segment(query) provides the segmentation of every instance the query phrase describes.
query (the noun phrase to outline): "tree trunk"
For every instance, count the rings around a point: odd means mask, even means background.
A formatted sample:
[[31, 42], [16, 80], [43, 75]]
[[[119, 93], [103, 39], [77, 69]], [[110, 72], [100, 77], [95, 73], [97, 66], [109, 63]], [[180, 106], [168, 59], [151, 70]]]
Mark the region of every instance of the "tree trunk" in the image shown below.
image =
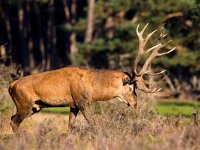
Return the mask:
[[55, 48], [56, 42], [56, 35], [55, 31], [56, 32], [54, 24], [54, 0], [49, 0], [48, 7], [48, 15], [49, 19], [48, 17], [47, 28], [47, 43], [46, 60], [46, 65], [45, 70], [50, 70], [51, 68], [55, 68], [57, 64], [55, 63], [57, 63], [55, 57], [56, 59], [56, 46]]
[[[71, 7], [69, 7], [68, 3], [64, 0], [63, 1], [63, 2], [65, 10], [65, 15], [68, 22], [69, 23], [72, 25], [75, 24], [76, 20], [76, 14], [77, 16], [76, 11], [77, 11], [76, 8], [77, 10], [76, 4], [77, 6], [77, 2], [76, 0], [72, 0]], [[69, 35], [68, 40], [69, 38], [69, 43], [70, 45], [68, 46], [70, 50], [70, 56], [69, 54], [71, 62], [74, 66], [76, 64], [76, 60], [75, 58], [76, 54], [78, 51], [78, 49], [76, 43], [76, 32], [72, 31]], [[69, 8], [71, 8], [71, 12], [70, 10]]]
[[[72, 64], [74, 65], [76, 64], [76, 60], [75, 57], [78, 51], [78, 49], [76, 43], [76, 32], [72, 32], [70, 36], [70, 55]], [[76, 0], [72, 0], [71, 13], [71, 23], [72, 25], [75, 24], [77, 15], [76, 12], [76, 8], [77, 8], [76, 4]]]
[[57, 40], [56, 35], [56, 29], [54, 17], [54, 10], [55, 12], [54, 4], [54, 0], [52, 0], [52, 6], [53, 4], [52, 9], [52, 14], [51, 18], [52, 22], [52, 27], [51, 31], [52, 29], [51, 33], [52, 31], [51, 37], [52, 41], [51, 56], [51, 68], [52, 68], [54, 69], [58, 67], [57, 55], [56, 50], [56, 44]]
[[[9, 13], [7, 0], [3, 0], [0, 5], [2, 6], [3, 12], [2, 10], [3, 14], [3, 17], [5, 21], [6, 30], [7, 34], [7, 39], [8, 43], [6, 44], [7, 50], [8, 52], [13, 50], [12, 42], [12, 38], [11, 29], [9, 18]], [[6, 54], [7, 56], [7, 53]]]
[[38, 46], [39, 52], [41, 56], [41, 64], [42, 70], [45, 70], [45, 65], [46, 67], [45, 62], [46, 64], [45, 55], [45, 46], [43, 33], [42, 26], [43, 26], [42, 24], [40, 11], [38, 5], [36, 1], [34, 1], [36, 0], [32, 1], [34, 13], [35, 13], [35, 21], [36, 23], [32, 25], [34, 25], [36, 29], [35, 32], [36, 32], [35, 35], [36, 33], [35, 39], [36, 43], [34, 43]]
[[94, 18], [94, 14], [95, 0], [88, 0], [88, 5], [87, 20], [87, 24], [85, 36], [85, 43], [88, 43], [92, 41], [93, 29], [93, 24], [94, 24], [93, 22]]
[[71, 61], [73, 65], [76, 65], [76, 54], [78, 51], [78, 49], [76, 45], [76, 33], [74, 32], [72, 32], [70, 36], [70, 47]]
[[[64, 30], [63, 33], [64, 31], [64, 36], [65, 40], [64, 45], [64, 65], [69, 65], [71, 64], [70, 53], [70, 37], [69, 39], [70, 33], [69, 35], [68, 31]], [[69, 0], [63, 0], [63, 3], [65, 15], [65, 23], [71, 23], [70, 19], [71, 19], [70, 9], [69, 8], [69, 4], [66, 2]]]
[[71, 18], [70, 13], [70, 11], [67, 3], [66, 0], [63, 0], [64, 9], [65, 13], [65, 16], [68, 22], [69, 22], [70, 18]]
[[25, 21], [24, 25], [25, 23], [26, 32], [25, 39], [27, 39], [28, 49], [28, 55], [30, 67], [32, 69], [34, 68], [34, 64], [35, 64], [34, 60], [33, 47], [33, 43], [31, 33], [30, 18], [30, 4], [29, 0], [25, 0], [25, 18], [24, 23]]
[[22, 6], [22, 2], [20, 1], [18, 1], [18, 15], [19, 31], [19, 43], [20, 57], [20, 61], [22, 65], [24, 72], [25, 75], [29, 74], [30, 72], [29, 68], [28, 53], [25, 40], [24, 19], [24, 11]]

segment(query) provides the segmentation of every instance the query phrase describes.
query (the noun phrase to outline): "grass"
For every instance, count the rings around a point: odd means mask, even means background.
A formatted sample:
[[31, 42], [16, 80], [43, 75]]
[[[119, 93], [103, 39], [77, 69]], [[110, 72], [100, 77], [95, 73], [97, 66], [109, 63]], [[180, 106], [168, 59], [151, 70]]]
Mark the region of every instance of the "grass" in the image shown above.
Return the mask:
[[[48, 115], [40, 113], [36, 116], [28, 119], [23, 122], [21, 126], [22, 131], [18, 135], [13, 135], [10, 130], [11, 130], [9, 125], [10, 119], [5, 115], [0, 115], [0, 149], [3, 150], [11, 149], [15, 150], [24, 149], [46, 149], [50, 150], [57, 149], [63, 150], [65, 149], [80, 150], [85, 150], [89, 149], [96, 150], [112, 149], [119, 150], [123, 149], [127, 150], [132, 149], [144, 150], [149, 149], [160, 150], [160, 148], [167, 150], [200, 149], [200, 126], [199, 122], [200, 117], [198, 113], [195, 120], [190, 116], [191, 124], [186, 124], [182, 118], [174, 116], [166, 116], [158, 114], [150, 105], [150, 102], [142, 102], [137, 109], [127, 109], [127, 105], [119, 105], [120, 102], [113, 103], [105, 102], [100, 110], [106, 109], [100, 114], [94, 112], [93, 116], [96, 122], [95, 128], [91, 128], [87, 123], [85, 119], [82, 115], [78, 116], [72, 132], [67, 132], [68, 117], [66, 115], [54, 114], [48, 114]], [[60, 110], [61, 109], [67, 111], [67, 108], [56, 108]], [[54, 107], [48, 109], [55, 111]]]
[[177, 115], [182, 114], [183, 116], [187, 116], [187, 117], [192, 115], [194, 113], [200, 109], [200, 102], [184, 101], [179, 102], [177, 101], [168, 101], [163, 102], [159, 102], [156, 106], [157, 107], [155, 107], [158, 112], [159, 113], [163, 115]]
[[[158, 102], [155, 106], [156, 111], [160, 114], [163, 115], [177, 115], [182, 114], [184, 116], [188, 117], [192, 115], [194, 113], [200, 109], [200, 102], [186, 101], [174, 101], [169, 100], [171, 101], [166, 101]], [[54, 113], [65, 114], [69, 113], [69, 107], [52, 107], [50, 108], [46, 108], [42, 110], [42, 112], [49, 113]], [[98, 112], [95, 108], [95, 110], [93, 109], [96, 113], [96, 111]]]
[[48, 108], [44, 108], [42, 111], [42, 112], [49, 113], [55, 113], [64, 114], [69, 113], [70, 110], [69, 107], [52, 107]]

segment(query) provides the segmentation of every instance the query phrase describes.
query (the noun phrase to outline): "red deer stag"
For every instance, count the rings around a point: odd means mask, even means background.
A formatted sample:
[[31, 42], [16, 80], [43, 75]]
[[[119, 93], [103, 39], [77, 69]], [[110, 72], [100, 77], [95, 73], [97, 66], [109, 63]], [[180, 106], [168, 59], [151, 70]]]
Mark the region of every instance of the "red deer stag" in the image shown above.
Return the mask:
[[[11, 83], [9, 87], [9, 93], [13, 100], [16, 106], [17, 110], [16, 114], [11, 117], [11, 126], [14, 132], [16, 132], [21, 122], [26, 118], [38, 112], [45, 107], [63, 107], [67, 106], [70, 107], [68, 130], [71, 130], [72, 126], [75, 122], [76, 117], [79, 111], [80, 110], [89, 124], [93, 124], [94, 120], [90, 114], [89, 107], [92, 102], [99, 101], [106, 101], [111, 99], [116, 98], [133, 108], [137, 106], [137, 94], [136, 89], [140, 90], [147, 93], [156, 92], [160, 90], [155, 88], [156, 89], [150, 90], [148, 87], [148, 83], [142, 78], [146, 74], [152, 75], [152, 73], [147, 70], [151, 62], [155, 57], [167, 54], [174, 50], [175, 48], [163, 53], [157, 52], [168, 43], [163, 44], [160, 42], [147, 50], [143, 50], [146, 44], [150, 38], [156, 31], [156, 30], [148, 34], [146, 38], [143, 38], [143, 34], [148, 24], [139, 32], [139, 24], [136, 30], [139, 40], [139, 48], [138, 53], [133, 66], [133, 70], [130, 74], [119, 70], [103, 70], [91, 69], [80, 67], [71, 66], [60, 69], [49, 71], [28, 76], [22, 78]], [[137, 68], [138, 63], [144, 54], [152, 52], [139, 72]], [[165, 36], [160, 36], [160, 40]], [[164, 71], [161, 72], [156, 74], [164, 73]]]

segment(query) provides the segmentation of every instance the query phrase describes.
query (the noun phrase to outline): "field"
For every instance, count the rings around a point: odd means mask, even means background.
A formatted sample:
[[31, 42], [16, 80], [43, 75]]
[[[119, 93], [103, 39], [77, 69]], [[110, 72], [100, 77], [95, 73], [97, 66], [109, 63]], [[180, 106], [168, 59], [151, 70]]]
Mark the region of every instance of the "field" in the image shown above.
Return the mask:
[[[72, 133], [67, 133], [67, 128], [68, 120], [67, 109], [60, 108], [55, 109], [51, 109], [51, 113], [46, 110], [35, 115], [27, 119], [22, 123], [20, 135], [14, 135], [9, 127], [10, 115], [12, 114], [7, 114], [1, 115], [0, 120], [1, 121], [0, 126], [1, 130], [0, 137], [0, 150], [9, 149], [96, 149], [117, 149], [115, 150], [122, 149], [199, 149], [200, 135], [199, 115], [198, 108], [193, 108], [193, 115], [188, 115], [190, 110], [186, 113], [186, 117], [180, 113], [177, 115], [173, 115], [174, 111], [170, 116], [170, 111], [167, 115], [163, 115], [158, 112], [165, 114], [166, 110], [162, 108], [170, 104], [165, 102], [155, 106], [151, 105], [151, 102], [141, 101], [138, 109], [130, 109], [125, 105], [119, 102], [112, 101], [108, 102], [95, 104], [92, 108], [93, 112], [95, 109], [99, 110], [93, 113], [97, 124], [95, 130], [92, 130], [83, 117], [82, 114], [79, 115]], [[173, 107], [177, 107], [175, 102], [171, 102]], [[191, 101], [189, 104], [185, 109], [193, 104]], [[195, 106], [200, 105], [195, 103]], [[63, 112], [64, 109], [66, 112]]]

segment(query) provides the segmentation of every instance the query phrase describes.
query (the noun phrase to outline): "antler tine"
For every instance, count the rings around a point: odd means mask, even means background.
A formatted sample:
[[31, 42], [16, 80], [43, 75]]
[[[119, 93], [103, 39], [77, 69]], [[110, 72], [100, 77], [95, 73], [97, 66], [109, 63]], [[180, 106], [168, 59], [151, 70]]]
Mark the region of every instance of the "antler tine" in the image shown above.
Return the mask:
[[141, 29], [143, 30], [139, 32], [139, 25], [140, 27], [139, 23], [136, 29], [137, 35], [143, 38], [142, 36], [144, 32], [149, 24], [148, 22], [143, 29]]
[[161, 44], [161, 43], [158, 44], [148, 49], [145, 53], [146, 54], [150, 52], [156, 48], [162, 45]]
[[137, 34], [139, 39], [139, 49], [138, 53], [140, 53], [144, 52], [144, 47], [148, 41], [155, 32], [157, 32], [157, 30], [155, 30], [150, 33], [145, 37], [147, 38], [143, 38], [143, 33], [144, 33], [146, 29], [149, 24], [148, 22], [143, 29], [141, 29], [143, 30], [139, 32], [139, 25], [140, 27], [139, 23], [136, 29]]
[[166, 52], [160, 53], [158, 53], [158, 56], [162, 56], [170, 53], [176, 49], [176, 47], [175, 47], [170, 50]]
[[143, 33], [144, 33], [146, 29], [149, 24], [150, 23], [147, 23], [144, 28], [140, 31], [139, 32], [139, 27], [140, 25], [137, 26], [136, 31], [137, 35], [139, 39], [139, 47], [138, 51], [137, 56], [134, 63], [134, 73], [138, 76], [140, 76], [140, 73], [137, 72], [137, 66], [140, 60], [145, 53], [144, 50], [144, 48], [147, 42], [150, 38], [157, 30], [155, 30], [146, 36], [146, 38], [143, 38]]
[[155, 93], [160, 91], [161, 89], [162, 88], [157, 88], [159, 89], [155, 88], [152, 90], [150, 90], [146, 93]]
[[144, 53], [143, 46], [144, 48], [144, 43], [143, 34], [145, 30], [148, 25], [148, 24], [145, 26], [141, 32], [139, 32], [139, 26], [140, 26], [138, 23], [136, 30], [137, 35], [139, 39], [139, 47], [137, 55], [135, 59], [134, 66], [133, 65], [134, 73], [137, 75], [135, 76], [139, 76], [139, 72], [138, 74], [137, 69], [138, 62], [139, 62], [141, 58], [143, 53]]
[[149, 71], [144, 72], [144, 74], [155, 76], [157, 76], [166, 72], [166, 70], [162, 70], [162, 71], [155, 73], [153, 73]]
[[141, 70], [139, 73], [142, 77], [145, 73], [148, 67], [154, 58], [158, 56], [162, 56], [170, 53], [175, 50], [176, 47], [175, 47], [170, 50], [166, 52], [161, 53], [157, 52], [162, 48], [166, 46], [166, 45], [172, 41], [173, 40], [170, 40], [167, 42], [163, 44], [162, 45], [161, 41], [165, 36], [166, 38], [166, 34], [160, 33], [159, 40], [158, 39], [158, 44], [148, 49], [145, 53], [146, 54], [150, 52], [151, 51], [152, 51], [151, 55], [149, 57], [146, 61]]
[[140, 87], [137, 87], [138, 89], [146, 93], [155, 93], [160, 91], [161, 89], [162, 88], [157, 88], [159, 89], [155, 88], [152, 90], [145, 89]]
[[146, 61], [139, 73], [142, 77], [143, 76], [151, 62], [157, 55], [158, 54], [157, 50], [158, 51], [162, 45], [158, 45], [153, 51], [150, 56]]
[[141, 32], [140, 30], [140, 34], [143, 35], [144, 32], [149, 24], [148, 22], [142, 30]]
[[137, 76], [141, 75], [137, 72], [137, 67], [138, 63], [141, 58], [141, 54], [140, 56], [138, 55], [135, 60], [133, 70], [134, 68], [134, 72], [136, 76]]

